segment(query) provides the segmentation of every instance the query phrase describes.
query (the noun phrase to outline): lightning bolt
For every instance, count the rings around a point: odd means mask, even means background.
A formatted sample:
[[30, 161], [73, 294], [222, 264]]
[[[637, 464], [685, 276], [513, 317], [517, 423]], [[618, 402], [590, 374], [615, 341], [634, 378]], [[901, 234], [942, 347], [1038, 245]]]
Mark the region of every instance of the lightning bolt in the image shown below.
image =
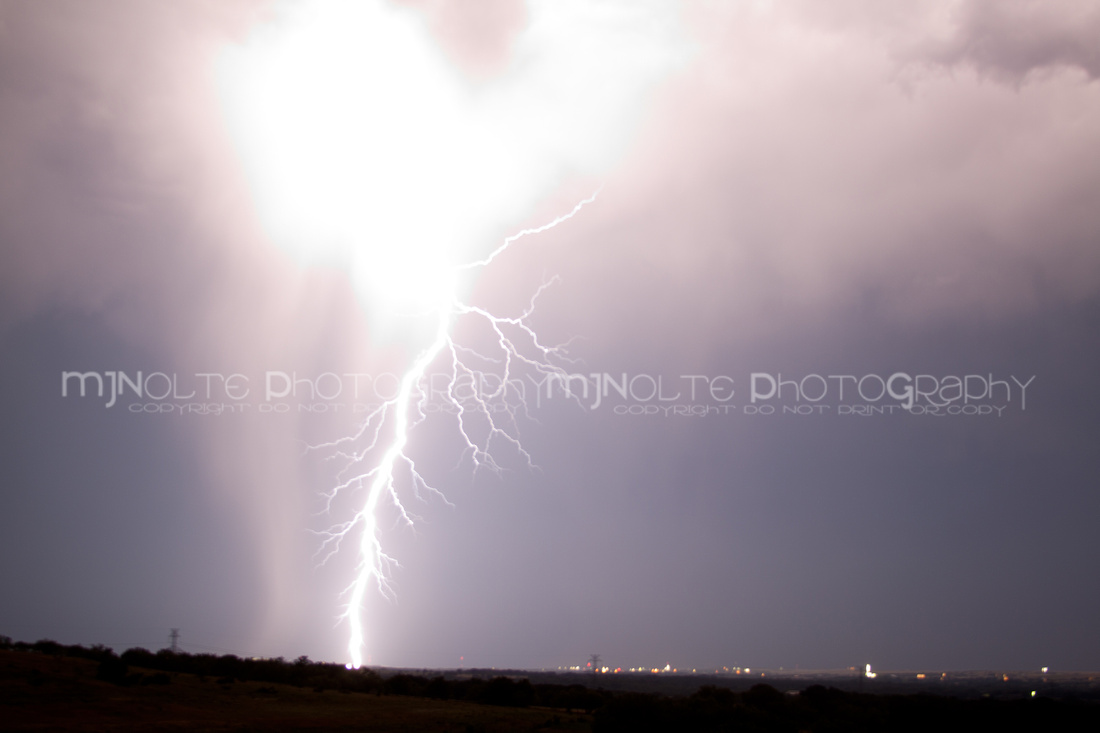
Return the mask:
[[[339, 550], [342, 541], [357, 533], [359, 560], [354, 578], [342, 593], [349, 599], [341, 618], [349, 628], [349, 668], [361, 667], [366, 646], [363, 611], [367, 591], [373, 584], [385, 598], [394, 598], [389, 573], [398, 563], [383, 548], [378, 512], [386, 499], [395, 507], [402, 522], [411, 527], [415, 520], [402, 501], [398, 485], [398, 469], [404, 469], [416, 497], [423, 490], [447, 499], [424, 479], [406, 450], [412, 429], [427, 417], [425, 406], [433, 391], [424, 387], [430, 367], [447, 355], [446, 386], [441, 395], [454, 412], [459, 434], [464, 444], [461, 462], [469, 459], [475, 472], [483, 467], [498, 473], [500, 468], [491, 451], [491, 441], [502, 441], [511, 446], [533, 468], [532, 458], [519, 441], [517, 419], [527, 408], [521, 396], [515, 403], [507, 400], [508, 385], [518, 370], [529, 369], [545, 377], [564, 376], [569, 357], [562, 346], [545, 346], [528, 322], [540, 293], [554, 281], [546, 282], [536, 291], [526, 309], [516, 317], [497, 316], [484, 309], [459, 301], [454, 278], [435, 315], [434, 335], [401, 378], [396, 395], [369, 414], [354, 434], [315, 448], [328, 450], [348, 460], [344, 473], [351, 475], [326, 494], [328, 510], [339, 493], [352, 488], [366, 489], [366, 500], [354, 516], [322, 532], [323, 563]], [[457, 266], [455, 271], [486, 267], [521, 238], [542, 233], [572, 218], [599, 195], [598, 190], [569, 211], [540, 226], [516, 232], [483, 259]], [[495, 353], [486, 355], [457, 343], [453, 336], [455, 322], [462, 317], [480, 318], [495, 335]], [[486, 372], [475, 365], [479, 361], [499, 364], [499, 387], [487, 395], [476, 388], [485, 383]], [[483, 438], [476, 440], [470, 422], [478, 417], [488, 426]], [[503, 417], [495, 417], [490, 405], [497, 398], [504, 399]], [[460, 385], [466, 381], [475, 386], [468, 395], [459, 395]]]
[[[324, 263], [346, 268], [380, 338], [393, 336], [394, 313], [417, 312], [424, 331], [396, 334], [422, 347], [400, 379], [396, 393], [380, 404], [350, 435], [314, 448], [342, 464], [333, 488], [325, 493], [327, 517], [347, 517], [323, 532], [318, 553], [323, 562], [354, 541], [359, 548], [356, 574], [341, 596], [352, 667], [362, 665], [365, 646], [364, 603], [372, 586], [391, 598], [390, 576], [397, 563], [383, 548], [380, 516], [413, 524], [401, 495], [439, 494], [420, 473], [409, 451], [411, 433], [439, 402], [456, 419], [461, 448], [460, 465], [500, 472], [494, 451], [533, 464], [519, 440], [518, 420], [529, 415], [515, 377], [562, 378], [568, 397], [568, 355], [563, 347], [544, 345], [529, 323], [537, 298], [553, 280], [539, 287], [522, 313], [504, 318], [463, 300], [470, 276], [493, 265], [515, 242], [551, 229], [576, 216], [599, 192], [543, 225], [515, 233], [485, 255], [486, 233], [529, 212], [564, 181], [603, 178], [636, 134], [652, 85], [691, 58], [694, 46], [681, 21], [681, 4], [663, 0], [553, 0], [525, 3], [523, 27], [511, 35], [509, 58], [483, 83], [471, 84], [438, 47], [421, 12], [389, 2], [304, 0], [286, 5], [221, 54], [214, 70], [227, 128], [236, 147], [264, 229], [274, 242], [305, 264]], [[477, 329], [480, 352], [455, 339], [469, 325]], [[448, 383], [436, 391], [437, 377]]]

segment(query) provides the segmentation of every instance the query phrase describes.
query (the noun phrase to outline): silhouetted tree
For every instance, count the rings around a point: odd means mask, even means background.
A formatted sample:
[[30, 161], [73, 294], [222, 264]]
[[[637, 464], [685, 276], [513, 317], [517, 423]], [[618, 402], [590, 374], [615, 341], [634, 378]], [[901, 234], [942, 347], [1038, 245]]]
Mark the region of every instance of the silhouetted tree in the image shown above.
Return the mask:
[[100, 680], [120, 685], [126, 683], [128, 669], [128, 665], [118, 657], [112, 655], [102, 660], [98, 665], [96, 677]]

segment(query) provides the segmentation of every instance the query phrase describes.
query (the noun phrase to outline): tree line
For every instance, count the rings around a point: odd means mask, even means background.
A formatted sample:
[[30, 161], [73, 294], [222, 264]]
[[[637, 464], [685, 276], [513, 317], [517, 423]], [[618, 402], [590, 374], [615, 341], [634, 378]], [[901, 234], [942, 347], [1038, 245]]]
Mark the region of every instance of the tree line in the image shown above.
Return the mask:
[[350, 670], [339, 664], [316, 662], [304, 656], [290, 662], [282, 658], [264, 659], [131, 648], [119, 655], [106, 646], [67, 646], [47, 639], [30, 644], [0, 636], [0, 649], [73, 657], [97, 661], [97, 678], [118, 685], [170, 684], [172, 675], [187, 673], [226, 687], [240, 681], [283, 684], [314, 689], [429, 698], [514, 707], [540, 707], [592, 714], [592, 730], [598, 733], [662, 731], [908, 731], [997, 729], [1100, 730], [1100, 705], [1093, 702], [1042, 698], [1014, 700], [966, 699], [931, 694], [891, 695], [849, 692], [817, 684], [787, 695], [762, 682], [743, 692], [706, 684], [690, 695], [665, 696], [656, 693], [614, 692], [578, 684], [532, 684], [527, 678], [500, 676], [455, 679], [404, 673], [385, 676], [371, 669]]

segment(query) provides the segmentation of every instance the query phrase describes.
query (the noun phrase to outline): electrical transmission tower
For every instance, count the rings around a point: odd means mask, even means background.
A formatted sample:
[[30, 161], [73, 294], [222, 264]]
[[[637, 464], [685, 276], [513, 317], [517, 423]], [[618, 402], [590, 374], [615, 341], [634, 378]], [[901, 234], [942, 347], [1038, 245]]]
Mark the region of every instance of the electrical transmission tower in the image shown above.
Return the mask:
[[179, 628], [172, 628], [170, 631], [170, 651], [174, 653], [178, 653], [179, 651], [178, 643], [179, 637]]

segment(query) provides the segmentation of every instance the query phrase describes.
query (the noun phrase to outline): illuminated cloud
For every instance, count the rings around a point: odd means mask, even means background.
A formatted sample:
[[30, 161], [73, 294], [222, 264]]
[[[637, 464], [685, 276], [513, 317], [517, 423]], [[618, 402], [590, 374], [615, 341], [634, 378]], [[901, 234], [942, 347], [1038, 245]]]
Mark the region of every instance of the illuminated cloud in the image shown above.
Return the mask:
[[[280, 3], [9, 2], [0, 6], [0, 314], [10, 440], [2, 456], [14, 475], [3, 548], [12, 559], [48, 543], [35, 565], [5, 565], [12, 615], [31, 634], [95, 643], [62, 608], [99, 620], [174, 604], [197, 620], [160, 623], [224, 635], [226, 647], [342, 660], [332, 603], [352, 567], [313, 568], [316, 491], [330, 479], [296, 449], [347, 429], [340, 419], [118, 424], [56, 404], [56, 375], [73, 353], [100, 369], [380, 371], [407, 363], [414, 350], [402, 342], [368, 343], [379, 327], [360, 308], [382, 284], [355, 258], [396, 256], [396, 268], [416, 269], [412, 256], [378, 249], [378, 237], [417, 235], [433, 243], [415, 256], [464, 258], [490, 249], [515, 228], [543, 222], [603, 185], [598, 202], [564, 229], [504, 255], [467, 287], [477, 300], [513, 313], [548, 276], [562, 279], [541, 296], [535, 320], [550, 343], [573, 337], [587, 369], [724, 373], [746, 369], [863, 372], [973, 364], [1000, 372], [1022, 364], [1039, 374], [1029, 419], [982, 427], [693, 425], [547, 418], [529, 431], [546, 474], [517, 477], [523, 491], [449, 493], [457, 507], [416, 538], [399, 537], [394, 552], [418, 570], [403, 577], [400, 606], [375, 608], [390, 634], [376, 660], [442, 665], [465, 654], [490, 664], [550, 662], [564, 643], [621, 657], [664, 664], [681, 644], [708, 665], [758, 659], [709, 659], [714, 649], [750, 649], [781, 664], [802, 647], [831, 662], [890, 664], [871, 644], [909, 660], [938, 653], [973, 665], [1089, 662], [1096, 576], [1094, 443], [1095, 305], [1100, 286], [1099, 113], [1095, 6], [1085, 3], [683, 2], [678, 23], [643, 26], [646, 4], [615, 5], [576, 40], [576, 61], [548, 30], [589, 4], [481, 3], [475, 20], [456, 3], [422, 0], [361, 8], [409, 43], [385, 50], [384, 64], [419, 64], [421, 82], [443, 96], [408, 100], [418, 115], [375, 121], [355, 88], [319, 103], [404, 144], [413, 164], [404, 168], [388, 145], [350, 149], [312, 129], [325, 115], [284, 116], [259, 129], [285, 139], [318, 138], [318, 159], [270, 158], [259, 145], [240, 160], [241, 130], [223, 117], [225, 58], [276, 40], [297, 7]], [[600, 39], [627, 27], [686, 40], [690, 54], [612, 56]], [[382, 219], [356, 223], [358, 195], [381, 188], [377, 180], [345, 180], [377, 152], [387, 168]], [[601, 90], [595, 68], [615, 72], [673, 68], [656, 87]], [[58, 536], [28, 535], [71, 506], [91, 507], [115, 532], [95, 534], [80, 515]], [[459, 190], [435, 220], [400, 196], [425, 178], [434, 200]], [[421, 451], [445, 477], [453, 444], [425, 429]], [[329, 268], [299, 245], [319, 219], [326, 225]], [[88, 592], [89, 584], [134, 577], [122, 603]], [[149, 559], [120, 577], [96, 545]], [[264, 181], [276, 198], [257, 199], [258, 161], [282, 169]], [[377, 51], [333, 45], [323, 66]], [[1052, 602], [1065, 609], [1064, 633], [1040, 622]], [[134, 481], [142, 501], [125, 503], [111, 492]], [[300, 197], [294, 169], [323, 180]], [[181, 533], [171, 557], [148, 535], [170, 536]], [[440, 124], [455, 108], [478, 110], [460, 124]], [[400, 85], [386, 87], [388, 106], [402, 105]], [[187, 570], [184, 585], [156, 563]], [[754, 628], [749, 642], [728, 629]]]

